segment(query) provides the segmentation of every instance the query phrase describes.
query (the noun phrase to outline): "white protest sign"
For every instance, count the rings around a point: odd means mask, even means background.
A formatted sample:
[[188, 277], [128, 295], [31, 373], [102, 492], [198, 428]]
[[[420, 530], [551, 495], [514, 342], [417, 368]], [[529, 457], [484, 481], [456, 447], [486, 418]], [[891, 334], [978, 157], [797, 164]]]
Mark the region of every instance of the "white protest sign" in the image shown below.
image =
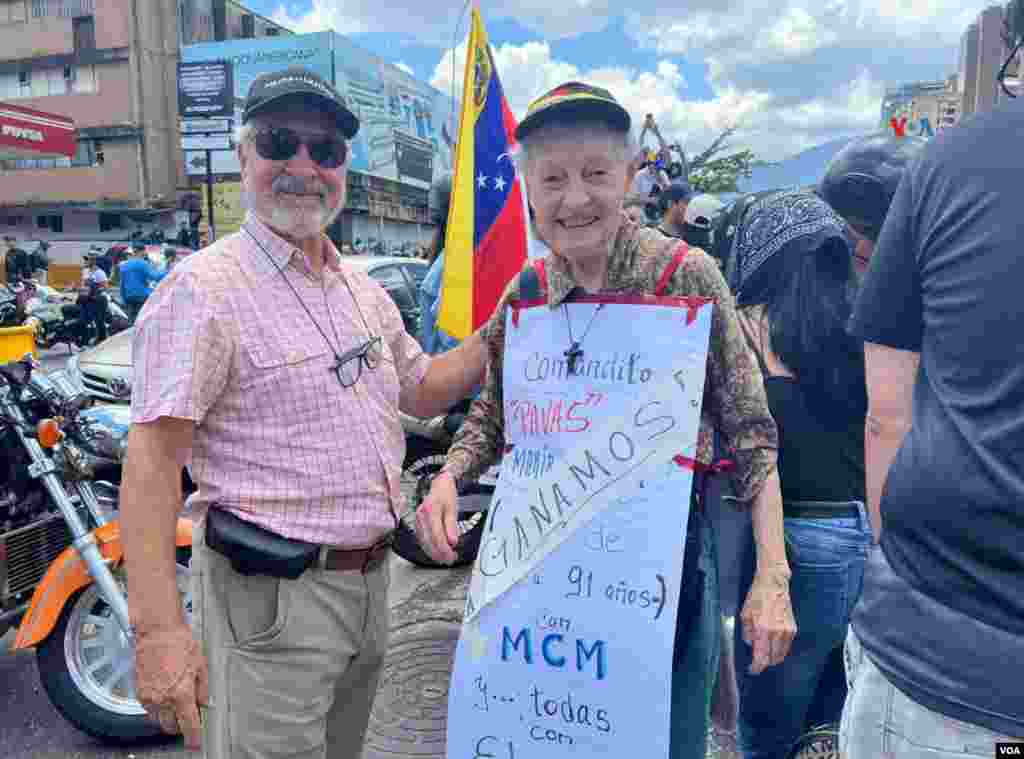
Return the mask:
[[[558, 756], [667, 756], [672, 652], [693, 470], [674, 461], [695, 459], [712, 306], [685, 307], [615, 302], [600, 304], [589, 298], [562, 311], [531, 307], [507, 318], [504, 380], [506, 453], [472, 578], [449, 698], [448, 757], [519, 759]], [[566, 373], [567, 321], [574, 325], [576, 340], [590, 322], [576, 376]]]

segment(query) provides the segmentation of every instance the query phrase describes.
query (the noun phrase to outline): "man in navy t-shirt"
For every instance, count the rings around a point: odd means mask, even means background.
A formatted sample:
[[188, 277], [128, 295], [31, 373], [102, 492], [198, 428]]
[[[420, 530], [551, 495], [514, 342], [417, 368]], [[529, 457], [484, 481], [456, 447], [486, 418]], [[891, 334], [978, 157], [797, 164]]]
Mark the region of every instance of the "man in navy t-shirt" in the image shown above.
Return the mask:
[[869, 399], [866, 445], [868, 497], [881, 502], [881, 540], [870, 556], [847, 650], [848, 676], [852, 683], [843, 718], [840, 749], [845, 759], [995, 756], [995, 742], [1024, 737], [1024, 342], [1017, 331], [1024, 322], [1024, 212], [1021, 185], [1024, 180], [1024, 101], [979, 116], [935, 138], [907, 172], [893, 201], [866, 276], [849, 329], [864, 340]]

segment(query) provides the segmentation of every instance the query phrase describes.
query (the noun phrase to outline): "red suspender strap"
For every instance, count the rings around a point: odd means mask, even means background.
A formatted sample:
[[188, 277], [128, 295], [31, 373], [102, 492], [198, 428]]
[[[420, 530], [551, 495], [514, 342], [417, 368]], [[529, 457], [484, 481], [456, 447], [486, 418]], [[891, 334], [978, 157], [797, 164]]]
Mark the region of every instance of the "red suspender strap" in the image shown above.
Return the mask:
[[[546, 300], [547, 294], [547, 277], [546, 272], [545, 259], [539, 259], [532, 264], [533, 270], [537, 277], [537, 283], [539, 291], [539, 295], [542, 300]], [[519, 313], [524, 294], [520, 293], [518, 299], [512, 305], [513, 310], [512, 317], [512, 323], [514, 327], [518, 327], [519, 319]], [[528, 269], [524, 269], [520, 276], [528, 271]]]
[[680, 242], [676, 249], [672, 259], [662, 274], [655, 289], [655, 296], [664, 296], [672, 277], [685, 258], [689, 249], [685, 242]]

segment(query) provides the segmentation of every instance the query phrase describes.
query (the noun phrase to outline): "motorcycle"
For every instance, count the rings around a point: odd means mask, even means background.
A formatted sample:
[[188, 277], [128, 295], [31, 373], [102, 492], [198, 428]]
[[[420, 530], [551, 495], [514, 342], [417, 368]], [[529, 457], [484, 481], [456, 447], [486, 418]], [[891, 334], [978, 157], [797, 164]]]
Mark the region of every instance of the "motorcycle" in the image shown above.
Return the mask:
[[[47, 349], [59, 343], [66, 343], [71, 351], [73, 346], [83, 349], [95, 343], [98, 337], [94, 323], [86, 324], [83, 317], [83, 307], [78, 301], [57, 295], [50, 295], [45, 298], [36, 299], [28, 308], [26, 321], [34, 324], [36, 328], [36, 345], [42, 349]], [[111, 294], [107, 293], [108, 308], [107, 327], [108, 335], [113, 335], [131, 326], [131, 321], [123, 307]]]
[[[136, 697], [134, 685], [134, 636], [129, 619], [123, 564], [123, 552], [117, 516], [121, 464], [126, 446], [129, 410], [125, 407], [89, 407], [93, 400], [61, 372], [45, 375], [31, 357], [0, 366], [0, 442], [6, 454], [0, 472], [0, 633], [17, 626], [13, 650], [35, 648], [40, 679], [49, 698], [61, 714], [83, 732], [106, 742], [124, 744], [159, 735], [159, 725], [149, 718]], [[192, 525], [188, 519], [180, 519], [176, 529], [178, 584], [186, 611], [190, 615], [189, 570]]]
[[34, 299], [38, 297], [35, 283], [29, 279], [13, 284], [0, 287], [0, 327], [13, 327], [22, 325]]
[[406, 502], [406, 510], [401, 516], [394, 535], [392, 550], [404, 559], [420, 567], [438, 569], [465, 566], [474, 562], [478, 553], [486, 520], [487, 510], [497, 485], [499, 466], [493, 466], [474, 483], [467, 485], [459, 494], [458, 517], [457, 524], [460, 537], [455, 549], [456, 560], [453, 565], [442, 564], [431, 558], [420, 543], [415, 530], [416, 512], [429, 493], [431, 484], [445, 463], [447, 449], [465, 418], [468, 404], [461, 404], [444, 416], [423, 420], [403, 415], [402, 423], [406, 433], [407, 450], [401, 477], [401, 489]]
[[20, 325], [19, 311], [16, 292], [8, 286], [4, 286], [0, 288], [0, 327], [12, 327]]

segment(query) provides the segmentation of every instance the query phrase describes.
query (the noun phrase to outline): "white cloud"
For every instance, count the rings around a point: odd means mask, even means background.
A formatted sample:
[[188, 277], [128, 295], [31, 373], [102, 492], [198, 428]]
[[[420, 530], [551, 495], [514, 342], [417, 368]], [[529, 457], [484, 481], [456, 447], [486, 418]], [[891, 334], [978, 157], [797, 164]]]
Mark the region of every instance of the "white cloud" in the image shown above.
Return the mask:
[[627, 30], [641, 45], [652, 47], [660, 53], [691, 56], [707, 60], [714, 80], [725, 80], [747, 68], [782, 62], [802, 62], [814, 55], [836, 50], [862, 49], [862, 63], [870, 63], [875, 54], [904, 49], [943, 49], [955, 47], [964, 29], [991, 0], [805, 0], [730, 0], [725, 7], [713, 0], [698, 0], [682, 9], [659, 0], [648, 4], [660, 7], [630, 14]]
[[[586, 70], [552, 57], [549, 44], [532, 42], [521, 46], [501, 45], [494, 47], [495, 62], [510, 106], [520, 119], [532, 99], [567, 80], [582, 80], [608, 88], [631, 113], [638, 130], [645, 114], [651, 112], [667, 140], [681, 142], [690, 153], [702, 151], [722, 129], [734, 124], [741, 127], [731, 142], [736, 148], [749, 147], [765, 159], [778, 159], [830, 139], [870, 131], [877, 121], [883, 86], [864, 71], [845, 87], [824, 97], [811, 97], [796, 105], [783, 104], [770, 92], [725, 86], [720, 88], [713, 99], [705, 101], [686, 99], [686, 84], [676, 63], [661, 61], [653, 72], [611, 66]], [[452, 52], [446, 53], [434, 72], [432, 84], [443, 92], [452, 92]], [[460, 97], [466, 46], [464, 41], [455, 51], [455, 91]]]
[[[752, 147], [765, 157], [775, 158], [824, 141], [876, 128], [883, 86], [920, 77], [920, 70], [953, 73], [957, 63], [956, 46], [964, 29], [991, 0], [687, 0], [631, 0], [624, 28], [636, 47], [659, 56], [654, 70], [634, 70], [619, 63], [631, 59], [632, 50], [607, 50], [605, 66], [582, 69], [571, 61], [554, 59], [546, 40], [510, 46], [492, 38], [503, 84], [513, 110], [521, 115], [532, 98], [559, 83], [579, 78], [605, 85], [616, 93], [638, 121], [651, 111], [665, 133], [699, 150], [730, 122], [743, 126], [733, 144]], [[410, 35], [423, 44], [449, 47], [466, 0], [390, 0], [315, 0], [308, 14], [289, 13], [283, 5], [275, 17], [302, 30], [333, 28], [342, 33], [368, 30]], [[485, 8], [486, 22], [511, 17], [548, 41], [602, 29], [624, 14], [624, 4], [610, 0], [511, 0]], [[677, 61], [681, 56], [689, 63], [706, 64], [712, 99], [696, 100], [690, 94]], [[433, 82], [445, 92], [461, 88], [463, 44], [459, 49], [453, 78], [450, 51], [438, 63]], [[468, 14], [459, 23], [459, 39], [468, 32]]]
[[304, 13], [281, 3], [271, 15], [271, 20], [298, 33], [309, 33], [333, 30], [341, 34], [351, 34], [369, 31], [373, 16], [367, 17], [342, 13], [342, 4], [331, 0], [312, 0], [312, 7]]
[[398, 62], [394, 64], [396, 68], [398, 68], [405, 72], [411, 76], [415, 76], [414, 70], [407, 64], [403, 62]]
[[[769, 54], [808, 52], [832, 44], [862, 43], [865, 39], [874, 46], [911, 42], [928, 46], [954, 44], [967, 24], [994, 0], [688, 0], [633, 0], [626, 6], [612, 0], [510, 0], [486, 6], [484, 20], [513, 19], [546, 39], [570, 37], [605, 28], [612, 21], [626, 14], [629, 28], [639, 41], [656, 43], [665, 52], [682, 52], [714, 42], [728, 46], [717, 51], [724, 60], [734, 53], [745, 57], [751, 48]], [[291, 19], [295, 27], [306, 30], [332, 27], [344, 34], [353, 28], [415, 34], [419, 40], [451, 40], [458, 15], [466, 6], [465, 0], [392, 0], [386, 4], [375, 0], [312, 0], [313, 9], [304, 15], [281, 6], [274, 18]]]

